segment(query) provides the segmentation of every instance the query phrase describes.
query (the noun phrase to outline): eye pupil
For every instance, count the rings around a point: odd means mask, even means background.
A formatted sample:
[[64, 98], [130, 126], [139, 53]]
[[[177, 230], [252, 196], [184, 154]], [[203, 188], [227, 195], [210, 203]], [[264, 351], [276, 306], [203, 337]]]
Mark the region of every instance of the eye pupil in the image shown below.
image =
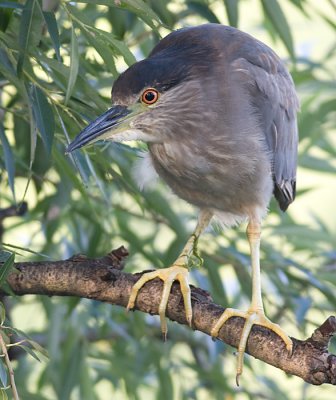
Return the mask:
[[156, 97], [155, 93], [154, 93], [151, 91], [150, 91], [145, 94], [145, 98], [147, 102], [152, 102], [155, 98]]

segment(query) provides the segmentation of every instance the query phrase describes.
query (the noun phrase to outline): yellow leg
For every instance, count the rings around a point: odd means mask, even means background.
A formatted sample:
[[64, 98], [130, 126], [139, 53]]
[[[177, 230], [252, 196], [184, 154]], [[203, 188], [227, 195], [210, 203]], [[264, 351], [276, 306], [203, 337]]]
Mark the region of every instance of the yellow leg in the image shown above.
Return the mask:
[[192, 316], [191, 297], [188, 276], [189, 259], [196, 253], [196, 245], [199, 237], [202, 232], [208, 225], [212, 217], [212, 213], [206, 210], [201, 210], [196, 228], [193, 234], [191, 235], [179, 256], [171, 267], [158, 270], [144, 274], [136, 283], [133, 287], [131, 293], [127, 307], [127, 310], [134, 308], [137, 295], [139, 291], [145, 283], [156, 278], [160, 278], [164, 282], [162, 295], [159, 307], [159, 313], [163, 337], [166, 339], [167, 331], [167, 325], [165, 316], [168, 300], [172, 285], [175, 280], [179, 281], [183, 297], [186, 316], [189, 325], [191, 326]]
[[236, 382], [239, 387], [239, 378], [243, 370], [243, 360], [248, 338], [253, 325], [255, 324], [263, 326], [273, 331], [280, 336], [286, 345], [287, 349], [290, 355], [292, 351], [292, 341], [279, 325], [273, 323], [265, 316], [261, 294], [260, 263], [260, 256], [259, 252], [260, 248], [260, 240], [261, 230], [260, 223], [252, 221], [248, 223], [247, 234], [251, 252], [252, 272], [252, 298], [250, 306], [246, 312], [229, 308], [226, 309], [214, 326], [211, 331], [212, 337], [217, 337], [221, 328], [228, 319], [235, 316], [238, 316], [246, 319], [241, 336], [238, 348]]

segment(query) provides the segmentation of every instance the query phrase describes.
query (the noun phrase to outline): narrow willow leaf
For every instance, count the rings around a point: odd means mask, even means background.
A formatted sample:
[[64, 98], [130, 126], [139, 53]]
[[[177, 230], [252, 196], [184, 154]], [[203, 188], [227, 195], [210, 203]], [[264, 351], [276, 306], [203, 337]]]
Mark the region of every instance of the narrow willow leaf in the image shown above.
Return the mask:
[[93, 399], [91, 400], [97, 399], [94, 388], [95, 388], [95, 383], [90, 370], [90, 366], [89, 366], [87, 361], [84, 358], [84, 362], [81, 363], [80, 370], [79, 388], [80, 392], [79, 394], [81, 399]]
[[[16, 249], [20, 250], [36, 255], [50, 259], [51, 257], [43, 253], [34, 251], [28, 248], [23, 247], [15, 245], [8, 243], [6, 243], [2, 242], [2, 246], [11, 248], [12, 249]], [[3, 252], [0, 252], [0, 263], [1, 261], [1, 256]], [[8, 253], [10, 252], [5, 252]]]
[[10, 326], [6, 326], [4, 329], [7, 331], [5, 332], [9, 332], [8, 334], [10, 337], [10, 333], [13, 333], [18, 336], [24, 338], [29, 339], [30, 341], [30, 337], [24, 332], [16, 328]]
[[[0, 61], [1, 59], [0, 66], [0, 71], [3, 76], [10, 82], [15, 86], [21, 89], [22, 83], [18, 78], [16, 74], [16, 72], [8, 56], [7, 49], [0, 48]], [[1, 47], [1, 42], [0, 45]]]
[[65, 399], [70, 398], [70, 394], [75, 386], [78, 384], [78, 379], [81, 365], [84, 361], [83, 356], [83, 345], [82, 341], [78, 340], [77, 339], [77, 343], [74, 343], [65, 363], [64, 364], [64, 371], [65, 373], [62, 382], [62, 386], [60, 389], [60, 398]]
[[4, 263], [9, 257], [12, 253], [12, 252], [5, 250], [0, 250], [0, 263]]
[[45, 95], [40, 88], [34, 85], [31, 86], [30, 94], [32, 101], [33, 112], [36, 124], [41, 136], [44, 145], [49, 155], [50, 155], [52, 146], [55, 128], [55, 124], [53, 112], [51, 107]]
[[40, 362], [42, 361], [40, 359], [33, 350], [27, 346], [20, 344], [21, 345], [16, 345], [21, 348], [30, 355], [36, 360]]
[[109, 32], [104, 31], [96, 28], [92, 26], [88, 26], [86, 22], [82, 20], [82, 15], [80, 11], [75, 7], [67, 6], [67, 8], [77, 19], [83, 23], [78, 22], [78, 26], [82, 31], [87, 38], [90, 43], [96, 50], [101, 56], [108, 65], [110, 71], [114, 72], [116, 70], [113, 59], [113, 55], [109, 54], [110, 50], [107, 45], [111, 46], [113, 51], [122, 55], [125, 61], [129, 66], [135, 63], [136, 59], [125, 43], [119, 40], [115, 39], [113, 35]]
[[328, 17], [324, 14], [319, 12], [318, 14], [329, 24], [332, 29], [336, 31], [336, 25], [335, 21], [331, 18]]
[[61, 63], [60, 48], [60, 44], [59, 33], [57, 23], [54, 12], [48, 11], [43, 11], [43, 16], [47, 26], [48, 31], [54, 47], [57, 58]]
[[[86, 168], [84, 167], [83, 166], [83, 162], [87, 160], [83, 160], [84, 157], [79, 155], [81, 153], [77, 154], [79, 153], [71, 155], [70, 154], [70, 159], [72, 160], [76, 167], [83, 181], [84, 185], [88, 186], [88, 177], [86, 171], [85, 173]], [[70, 138], [64, 122], [57, 108], [56, 109], [56, 110], [59, 120], [61, 126], [68, 144], [69, 142], [70, 144]], [[60, 158], [60, 162], [62, 162], [61, 160]]]
[[8, 377], [7, 368], [4, 362], [3, 358], [0, 358], [0, 379], [2, 386], [2, 387], [6, 387], [8, 382]]
[[307, 154], [302, 154], [299, 159], [300, 160], [299, 165], [304, 168], [311, 169], [322, 172], [332, 173], [332, 174], [336, 172], [336, 168], [332, 162], [332, 160], [325, 159], [325, 157], [318, 158], [318, 157], [313, 155]]
[[13, 154], [9, 143], [6, 136], [2, 125], [0, 123], [0, 141], [2, 145], [4, 160], [5, 166], [8, 176], [9, 185], [11, 189], [13, 195], [14, 201], [15, 203], [15, 189], [14, 185], [15, 169], [15, 162]]
[[290, 2], [300, 10], [305, 16], [309, 17], [309, 15], [306, 11], [303, 6], [305, 5], [305, 0], [290, 0]]
[[13, 252], [2, 265], [0, 268], [0, 288], [3, 283], [4, 283], [7, 278], [13, 267], [14, 265], [15, 255]]
[[0, 7], [3, 8], [20, 9], [24, 8], [23, 7], [22, 4], [15, 3], [11, 2], [0, 2]]
[[174, 392], [172, 379], [171, 374], [167, 367], [163, 367], [159, 360], [158, 359], [157, 366], [157, 373], [159, 385], [158, 398], [168, 399], [172, 399], [174, 397], [173, 394]]
[[96, 33], [101, 40], [106, 41], [119, 53], [122, 55], [128, 65], [129, 66], [135, 63], [136, 59], [132, 52], [129, 49], [123, 42], [116, 39], [109, 33], [95, 28], [92, 28]]
[[159, 34], [156, 24], [155, 25], [153, 21], [157, 22], [158, 25], [163, 25], [159, 17], [153, 10], [153, 9], [142, 0], [122, 0], [119, 2], [120, 4], [110, 0], [77, 0], [78, 3], [85, 3], [110, 6], [128, 10], [136, 14], [140, 18], [148, 25], [158, 34]]
[[[92, 86], [87, 82], [84, 75], [81, 76], [79, 71], [77, 78], [78, 85], [83, 93], [81, 98], [80, 98], [83, 103], [90, 106], [92, 109], [92, 104], [93, 104], [102, 111], [106, 110], [106, 102], [102, 100], [98, 93], [94, 90], [92, 90]], [[68, 79], [70, 69], [57, 61], [58, 60], [47, 58], [41, 53], [39, 57], [44, 66], [47, 66], [47, 70], [52, 70], [52, 75], [54, 79], [62, 79], [62, 83], [64, 78], [65, 83]], [[84, 71], [86, 66], [85, 60], [82, 61]], [[60, 85], [63, 86], [63, 84]]]
[[71, 51], [70, 55], [71, 59], [70, 66], [70, 72], [68, 80], [68, 84], [66, 93], [65, 104], [67, 104], [70, 98], [75, 84], [77, 79], [79, 65], [79, 61], [78, 56], [79, 58], [78, 47], [78, 43], [74, 28], [72, 25], [71, 34]]
[[4, 304], [1, 301], [0, 303], [0, 323], [2, 326], [4, 322], [6, 317], [6, 312]]
[[294, 58], [293, 40], [290, 29], [285, 16], [277, 0], [261, 0], [262, 5], [265, 13], [271, 23], [283, 42], [292, 58]]
[[37, 351], [47, 358], [49, 358], [49, 356], [47, 350], [43, 348], [40, 344], [33, 340], [29, 339], [28, 338], [28, 343]]
[[295, 315], [298, 326], [299, 325], [303, 324], [304, 321], [307, 313], [311, 307], [312, 305], [312, 299], [308, 297], [302, 296], [298, 296], [297, 298], [293, 300], [295, 304]]
[[29, 87], [25, 85], [23, 85], [24, 87], [25, 93], [27, 97], [27, 104], [30, 126], [30, 162], [29, 167], [30, 175], [27, 181], [27, 183], [24, 191], [24, 195], [22, 199], [23, 202], [30, 182], [32, 170], [32, 166], [35, 158], [36, 147], [37, 143], [37, 128], [34, 116], [31, 97], [29, 93]]
[[160, 19], [157, 14], [153, 11], [153, 9], [142, 0], [122, 0], [121, 5], [121, 7], [133, 12], [136, 14], [147, 24], [160, 36], [159, 31], [158, 33], [157, 26], [152, 22], [155, 21], [161, 25], [162, 23]]
[[238, 16], [239, 18], [238, 5], [239, 1], [237, 0], [224, 0], [224, 3], [228, 19], [230, 25], [236, 27], [238, 26]]
[[17, 68], [17, 73], [19, 77], [22, 73], [23, 64], [25, 59], [29, 43], [30, 35], [32, 29], [33, 21], [33, 15], [35, 4], [35, 0], [27, 0], [24, 6], [22, 13], [19, 36], [19, 44], [20, 48], [18, 61]]
[[[98, 53], [101, 56], [105, 63], [109, 72], [110, 72], [115, 76], [117, 76], [117, 71], [114, 62], [113, 58], [113, 54], [111, 50], [107, 45], [106, 47], [106, 42], [101, 39], [100, 36], [93, 32], [83, 29], [82, 31], [87, 40], [90, 44]], [[79, 27], [82, 28], [82, 26]]]
[[8, 396], [6, 391], [5, 390], [7, 389], [1, 389], [1, 400], [8, 400]]
[[196, 13], [211, 23], [220, 23], [220, 22], [216, 16], [207, 5], [203, 4], [201, 4], [197, 1], [188, 1], [187, 6], [188, 4], [188, 9], [192, 10], [191, 11]]
[[7, 28], [10, 23], [13, 13], [14, 9], [21, 9], [23, 8], [22, 4], [17, 4], [13, 2], [13, 0], [12, 1], [2, 2], [0, 2], [0, 31], [5, 32], [6, 32]]
[[141, 0], [122, 0], [121, 3], [121, 7], [124, 7], [136, 12], [137, 13], [141, 14], [145, 14], [155, 21], [160, 22], [160, 18], [159, 17], [153, 10], [153, 8], [148, 5], [145, 1]]

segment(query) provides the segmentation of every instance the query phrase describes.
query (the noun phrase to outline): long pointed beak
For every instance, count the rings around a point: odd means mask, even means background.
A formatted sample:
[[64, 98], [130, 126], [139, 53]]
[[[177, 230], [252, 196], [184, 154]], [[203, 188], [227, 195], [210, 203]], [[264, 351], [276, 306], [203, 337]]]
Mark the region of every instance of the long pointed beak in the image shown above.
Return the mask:
[[111, 108], [88, 125], [85, 129], [80, 132], [77, 136], [68, 146], [65, 153], [69, 153], [86, 145], [90, 143], [96, 142], [97, 140], [102, 139], [102, 135], [108, 131], [117, 127], [123, 123], [128, 115], [133, 112], [125, 106], [118, 105]]

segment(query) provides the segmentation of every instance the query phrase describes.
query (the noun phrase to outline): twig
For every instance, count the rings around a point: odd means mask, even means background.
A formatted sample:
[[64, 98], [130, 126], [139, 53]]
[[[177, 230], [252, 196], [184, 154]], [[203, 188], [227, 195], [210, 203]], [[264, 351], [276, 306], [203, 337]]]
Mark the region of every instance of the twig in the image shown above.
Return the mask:
[[[19, 273], [12, 273], [7, 280], [16, 295], [33, 294], [42, 294], [50, 296], [74, 296], [98, 300], [121, 306], [126, 307], [132, 287], [142, 274], [133, 274], [121, 272], [128, 252], [122, 247], [102, 258], [90, 260], [83, 256], [77, 256], [65, 261], [16, 263], [16, 267]], [[246, 351], [253, 356], [290, 374], [295, 375], [314, 385], [319, 385], [325, 383], [336, 385], [336, 355], [328, 353], [328, 344], [331, 337], [336, 331], [336, 318], [331, 316], [316, 330], [311, 337], [304, 341], [292, 338], [294, 345], [292, 357], [288, 357], [283, 342], [274, 332], [259, 326], [254, 326], [249, 337]], [[214, 304], [209, 294], [201, 289], [192, 287], [193, 328], [210, 335], [211, 328], [224, 310], [221, 306]], [[136, 308], [144, 313], [157, 314], [162, 291], [162, 281], [155, 279], [144, 286], [139, 293], [136, 304]], [[184, 312], [184, 307], [179, 285], [175, 282], [170, 295], [167, 310], [167, 317], [176, 322], [187, 325]], [[228, 320], [220, 331], [219, 338], [233, 347], [237, 347], [244, 321], [241, 317], [235, 317]]]
[[8, 369], [10, 381], [10, 385], [12, 390], [14, 400], [20, 400], [19, 397], [16, 386], [15, 381], [13, 368], [12, 367], [11, 362], [8, 355], [7, 348], [2, 335], [0, 331], [0, 346], [5, 359], [5, 362]]

